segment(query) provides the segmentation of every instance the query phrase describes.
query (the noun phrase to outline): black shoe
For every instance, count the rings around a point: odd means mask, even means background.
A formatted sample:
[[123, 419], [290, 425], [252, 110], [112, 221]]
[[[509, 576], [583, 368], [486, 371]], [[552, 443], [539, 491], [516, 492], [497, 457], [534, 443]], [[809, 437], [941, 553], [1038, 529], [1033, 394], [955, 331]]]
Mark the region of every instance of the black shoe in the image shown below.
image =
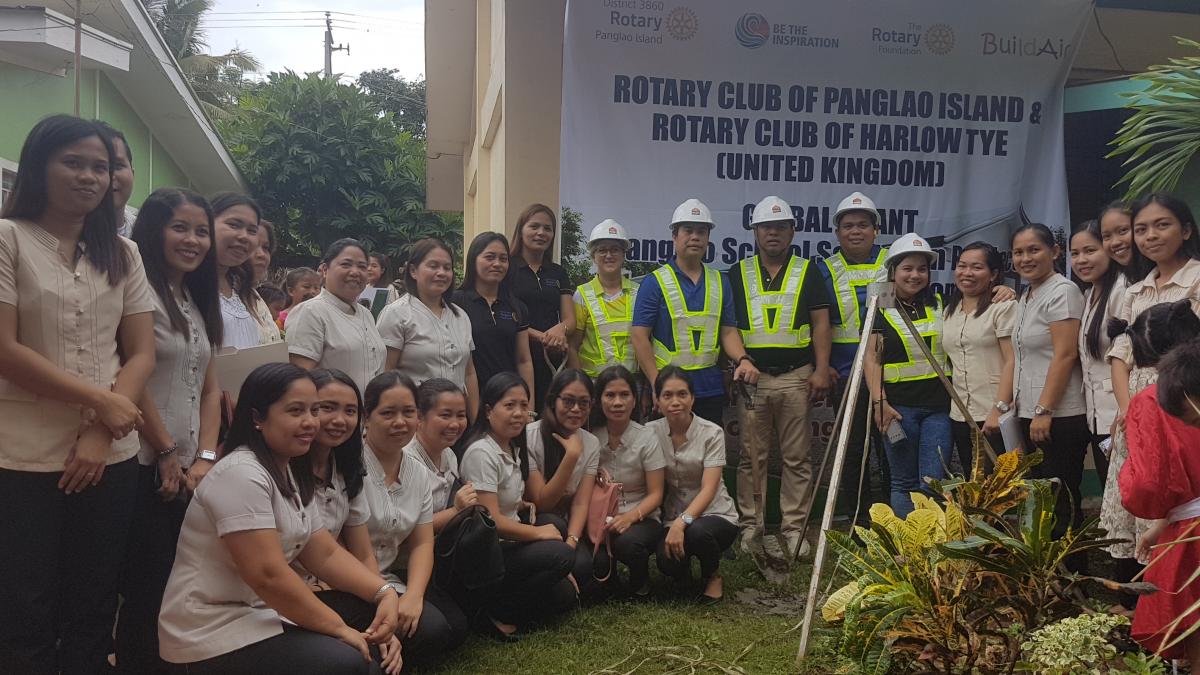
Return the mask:
[[695, 602], [702, 607], [707, 607], [717, 605], [723, 601], [723, 596], [719, 597], [715, 597], [702, 593], [696, 597]]
[[514, 643], [520, 641], [520, 636], [516, 633], [506, 633], [497, 626], [490, 616], [481, 611], [476, 613], [471, 621], [471, 628], [477, 634], [483, 637], [502, 643]]

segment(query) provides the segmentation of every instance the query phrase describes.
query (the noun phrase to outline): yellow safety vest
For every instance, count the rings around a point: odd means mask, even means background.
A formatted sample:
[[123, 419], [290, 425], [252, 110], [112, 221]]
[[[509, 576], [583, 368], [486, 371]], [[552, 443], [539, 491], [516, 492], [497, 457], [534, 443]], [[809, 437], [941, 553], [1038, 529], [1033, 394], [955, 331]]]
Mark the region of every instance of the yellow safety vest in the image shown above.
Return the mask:
[[720, 318], [723, 296], [720, 272], [707, 266], [703, 267], [705, 290], [705, 303], [700, 311], [692, 311], [688, 309], [674, 270], [670, 265], [664, 265], [654, 272], [671, 318], [675, 349], [670, 349], [658, 339], [653, 340], [656, 363], [660, 369], [668, 365], [675, 365], [685, 370], [698, 370], [715, 366], [720, 352], [719, 342]]
[[823, 260], [830, 272], [833, 288], [839, 310], [840, 323], [832, 327], [833, 342], [857, 344], [860, 340], [861, 323], [860, 308], [857, 291], [859, 287], [868, 285], [874, 281], [880, 268], [885, 264], [888, 248], [882, 248], [873, 263], [850, 265], [839, 250], [837, 254]]
[[604, 368], [618, 364], [623, 365], [632, 372], [637, 372], [637, 361], [630, 340], [630, 334], [637, 284], [626, 278], [621, 278], [624, 307], [622, 314], [610, 313], [603, 298], [604, 290], [597, 276], [578, 289], [590, 322], [586, 328], [579, 354], [582, 369], [594, 379]]
[[[803, 285], [809, 266], [809, 260], [791, 256], [784, 272], [784, 279], [779, 291], [768, 291], [764, 289], [757, 255], [743, 260], [739, 264], [750, 329], [741, 331], [746, 348], [756, 347], [801, 348], [811, 345], [811, 326], [808, 322], [794, 329], [795, 318]], [[770, 321], [771, 308], [775, 310], [774, 321]]]
[[[903, 362], [883, 364], [883, 378], [886, 383], [910, 382], [937, 378], [936, 372], [909, 331], [900, 314], [901, 309], [891, 308], [883, 310], [884, 318], [903, 340], [907, 360]], [[939, 295], [935, 309], [926, 305], [923, 309], [923, 316], [912, 321], [921, 339], [929, 338], [930, 351], [948, 376], [951, 371], [941, 340], [942, 320], [942, 301]]]

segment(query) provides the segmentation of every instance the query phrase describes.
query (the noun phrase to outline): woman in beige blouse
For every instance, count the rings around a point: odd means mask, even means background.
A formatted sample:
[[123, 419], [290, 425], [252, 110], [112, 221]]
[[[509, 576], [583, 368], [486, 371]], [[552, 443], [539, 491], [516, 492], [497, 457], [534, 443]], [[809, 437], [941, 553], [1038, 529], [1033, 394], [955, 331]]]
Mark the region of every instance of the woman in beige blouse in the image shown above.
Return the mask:
[[16, 180], [0, 218], [0, 515], [0, 539], [6, 549], [0, 560], [0, 669], [10, 673], [99, 672], [107, 669], [118, 577], [133, 513], [138, 473], [139, 426], [144, 420], [137, 404], [155, 362], [153, 299], [135, 243], [118, 237], [111, 186], [114, 149], [97, 124], [64, 114], [40, 120], [24, 142]]
[[1004, 260], [996, 246], [983, 242], [974, 242], [963, 249], [955, 268], [956, 291], [948, 302], [942, 327], [943, 347], [951, 363], [955, 391], [967, 406], [973, 418], [966, 421], [956, 405], [950, 411], [954, 443], [965, 475], [970, 475], [973, 465], [976, 428], [982, 431], [995, 452], [1002, 453], [1004, 449], [999, 430], [999, 416], [1010, 409], [1013, 398], [1013, 351], [1011, 342], [1012, 322], [1016, 304], [1010, 301], [993, 302], [993, 288], [1002, 282]]
[[279, 329], [272, 320], [269, 309], [255, 290], [254, 275], [251, 257], [259, 247], [260, 207], [251, 197], [236, 192], [223, 192], [212, 196], [210, 201], [214, 214], [214, 236], [220, 288], [221, 308], [224, 325], [222, 346], [242, 349], [280, 341]]
[[[1154, 193], [1134, 203], [1132, 207], [1135, 250], [1133, 261], [1126, 269], [1129, 285], [1116, 313], [1119, 327], [1133, 324], [1139, 315], [1158, 304], [1188, 299], [1200, 313], [1200, 241], [1191, 209], [1181, 200], [1166, 193]], [[1107, 549], [1120, 562], [1124, 577], [1137, 570], [1134, 558], [1137, 539], [1151, 524], [1147, 521], [1140, 521], [1127, 512], [1121, 504], [1118, 477], [1128, 453], [1124, 432], [1124, 416], [1131, 398], [1157, 380], [1155, 367], [1142, 367], [1134, 361], [1130, 337], [1122, 331], [1113, 336], [1113, 344], [1108, 353], [1112, 375], [1112, 386], [1118, 410], [1112, 426], [1113, 444], [1101, 513], [1101, 525], [1107, 529], [1110, 537], [1127, 539], [1129, 543], [1115, 544]]]

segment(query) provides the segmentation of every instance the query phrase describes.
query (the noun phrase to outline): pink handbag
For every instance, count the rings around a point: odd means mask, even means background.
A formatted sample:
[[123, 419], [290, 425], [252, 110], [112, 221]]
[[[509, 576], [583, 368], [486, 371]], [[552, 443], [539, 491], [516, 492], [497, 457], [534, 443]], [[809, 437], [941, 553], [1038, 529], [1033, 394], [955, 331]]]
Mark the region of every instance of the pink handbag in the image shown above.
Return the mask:
[[607, 571], [602, 577], [597, 575], [593, 563], [593, 576], [600, 582], [607, 581], [613, 570], [614, 565], [609, 542], [609, 520], [619, 515], [619, 503], [622, 484], [612, 481], [610, 474], [605, 469], [600, 469], [595, 478], [596, 482], [592, 492], [587, 516], [586, 533], [593, 546], [593, 562], [601, 544], [608, 546], [609, 550]]

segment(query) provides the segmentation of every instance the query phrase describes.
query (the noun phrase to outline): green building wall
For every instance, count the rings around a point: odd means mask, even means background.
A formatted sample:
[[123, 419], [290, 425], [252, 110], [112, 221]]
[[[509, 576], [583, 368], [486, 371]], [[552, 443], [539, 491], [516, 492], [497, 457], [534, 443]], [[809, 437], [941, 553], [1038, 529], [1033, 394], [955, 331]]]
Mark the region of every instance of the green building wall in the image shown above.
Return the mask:
[[[135, 183], [130, 205], [136, 207], [156, 188], [170, 186], [191, 187], [191, 182], [139, 115], [104, 73], [97, 70], [84, 70], [80, 86], [80, 116], [104, 120], [126, 135], [134, 159]], [[0, 158], [17, 163], [26, 134], [38, 120], [50, 114], [74, 112], [74, 79], [70, 76], [60, 77], [0, 62], [0, 149]]]

